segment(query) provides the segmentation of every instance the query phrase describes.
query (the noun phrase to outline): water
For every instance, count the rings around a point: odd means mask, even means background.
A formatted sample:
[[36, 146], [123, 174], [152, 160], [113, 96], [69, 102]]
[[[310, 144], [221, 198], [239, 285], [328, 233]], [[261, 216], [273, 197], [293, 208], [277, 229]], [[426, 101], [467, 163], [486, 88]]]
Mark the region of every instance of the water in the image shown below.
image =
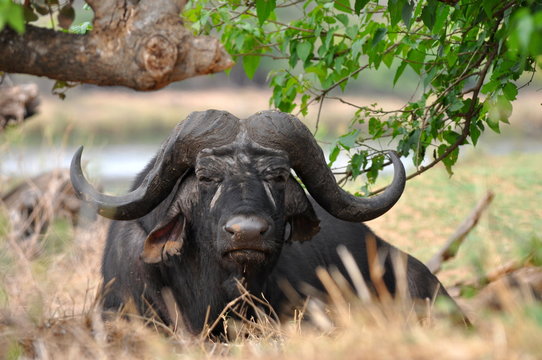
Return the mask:
[[[83, 167], [88, 178], [92, 182], [104, 184], [107, 190], [121, 191], [126, 189], [134, 178], [146, 165], [158, 150], [161, 144], [126, 144], [124, 145], [93, 147], [85, 148], [82, 157]], [[77, 149], [73, 147], [52, 148], [48, 147], [41, 148], [33, 147], [11, 147], [2, 157], [0, 164], [0, 174], [10, 177], [27, 178], [58, 168], [69, 168], [73, 155]], [[334, 164], [334, 168], [344, 166], [348, 163], [348, 156], [342, 153]], [[326, 152], [326, 160], [328, 155]]]
[[[85, 171], [89, 179], [106, 184], [115, 184], [126, 187], [137, 174], [143, 169], [160, 147], [160, 143], [155, 144], [133, 144], [98, 146], [85, 148], [82, 159]], [[12, 146], [0, 157], [0, 174], [9, 177], [27, 178], [57, 168], [69, 168], [72, 156], [76, 152], [76, 147], [60, 147], [56, 148], [48, 146], [40, 147], [18, 147]], [[520, 152], [542, 152], [542, 141], [535, 139], [519, 139], [515, 141], [511, 138], [503, 141], [482, 142], [474, 149], [468, 146], [463, 148], [462, 154], [467, 154], [472, 151], [483, 151], [490, 154], [501, 155]], [[348, 156], [342, 153], [335, 163], [334, 168], [345, 166], [348, 162]], [[412, 166], [412, 161], [408, 159], [402, 159], [407, 169]]]
[[[122, 145], [84, 148], [82, 159], [83, 167], [90, 178], [106, 182], [113, 181], [128, 181], [141, 171], [159, 148], [159, 144], [154, 145], [142, 144]], [[12, 177], [28, 177], [57, 168], [69, 168], [74, 153], [76, 148], [66, 147], [60, 148], [12, 147], [3, 155], [0, 164], [0, 174]]]

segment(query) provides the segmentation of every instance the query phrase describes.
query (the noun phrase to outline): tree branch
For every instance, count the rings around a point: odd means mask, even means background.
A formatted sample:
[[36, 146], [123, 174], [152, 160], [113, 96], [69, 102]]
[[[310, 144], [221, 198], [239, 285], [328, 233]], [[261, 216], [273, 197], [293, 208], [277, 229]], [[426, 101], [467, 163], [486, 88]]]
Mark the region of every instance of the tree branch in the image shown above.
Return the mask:
[[0, 32], [0, 71], [46, 76], [52, 79], [109, 86], [124, 86], [138, 90], [153, 90], [161, 88], [173, 82], [200, 75], [222, 71], [232, 66], [233, 62], [217, 39], [206, 36], [196, 37], [184, 27], [179, 14], [185, 1], [162, 0], [152, 1], [147, 0], [136, 3], [129, 1], [108, 1], [88, 0], [95, 14], [93, 31], [86, 35], [70, 34], [27, 25], [25, 34], [19, 35], [7, 28]]
[[426, 264], [426, 265], [433, 274], [437, 274], [440, 270], [444, 262], [456, 256], [460, 246], [468, 234], [477, 224], [483, 212], [490, 204], [495, 196], [493, 192], [488, 191], [484, 197], [479, 202], [469, 215], [457, 229], [453, 235], [448, 240], [445, 244]]
[[[493, 59], [497, 54], [497, 49], [492, 49], [488, 56], [487, 61], [484, 67], [481, 71], [477, 82], [472, 92], [473, 92], [471, 104], [463, 119], [465, 119], [462, 132], [455, 142], [447, 148], [445, 152], [436, 158], [430, 163], [424, 166], [420, 166], [418, 170], [407, 176], [405, 180], [409, 180], [419, 175], [433, 167], [452, 153], [456, 149], [465, 142], [470, 133], [470, 127], [472, 119], [474, 118], [481, 107], [481, 105], [477, 106], [479, 93], [483, 84], [485, 78], [489, 69], [493, 63]], [[383, 187], [374, 191], [369, 195], [374, 195], [383, 191], [388, 187]]]

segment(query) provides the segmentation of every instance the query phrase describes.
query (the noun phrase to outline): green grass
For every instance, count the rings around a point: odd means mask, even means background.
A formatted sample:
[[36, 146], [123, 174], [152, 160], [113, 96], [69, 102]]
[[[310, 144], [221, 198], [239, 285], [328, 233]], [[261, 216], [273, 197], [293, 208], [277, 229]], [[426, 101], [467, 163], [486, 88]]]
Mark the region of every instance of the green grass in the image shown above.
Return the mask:
[[540, 206], [542, 199], [542, 167], [535, 165], [540, 163], [540, 154], [513, 154], [505, 156], [493, 156], [485, 154], [473, 153], [460, 161], [455, 170], [455, 174], [450, 178], [443, 167], [434, 169], [408, 182], [405, 193], [397, 205], [388, 214], [368, 224], [387, 240], [412, 253], [423, 260], [428, 260], [440, 247], [469, 214], [486, 192], [491, 191], [495, 193], [495, 197], [489, 208], [483, 215], [479, 223], [468, 236], [461, 248], [457, 258], [446, 265], [448, 269], [471, 267], [489, 269], [519, 258], [527, 245], [542, 234], [542, 210]]

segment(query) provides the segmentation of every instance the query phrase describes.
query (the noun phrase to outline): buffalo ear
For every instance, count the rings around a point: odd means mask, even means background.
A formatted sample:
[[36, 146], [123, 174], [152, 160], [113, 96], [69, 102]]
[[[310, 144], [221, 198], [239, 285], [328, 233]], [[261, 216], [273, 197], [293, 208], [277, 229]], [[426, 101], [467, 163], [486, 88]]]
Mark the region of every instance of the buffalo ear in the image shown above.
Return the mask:
[[291, 233], [289, 239], [291, 241], [305, 241], [310, 239], [319, 232], [320, 228], [319, 224], [320, 222], [304, 190], [296, 180], [290, 177], [287, 181], [285, 191], [285, 206], [287, 219], [291, 226]]
[[161, 262], [169, 256], [178, 255], [180, 252], [184, 243], [186, 221], [184, 216], [179, 215], [172, 218], [167, 219], [156, 226], [147, 237], [145, 241], [143, 250], [141, 254], [141, 258], [143, 262], [152, 264]]

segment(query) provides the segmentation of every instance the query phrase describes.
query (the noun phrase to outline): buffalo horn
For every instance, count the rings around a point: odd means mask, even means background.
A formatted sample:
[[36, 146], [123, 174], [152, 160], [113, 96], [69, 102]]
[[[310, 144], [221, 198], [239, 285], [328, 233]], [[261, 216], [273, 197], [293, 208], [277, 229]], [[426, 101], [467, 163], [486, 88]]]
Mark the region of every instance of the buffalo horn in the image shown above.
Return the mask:
[[369, 198], [361, 198], [353, 196], [340, 188], [337, 184], [333, 174], [326, 164], [323, 152], [306, 126], [298, 119], [291, 115], [275, 111], [265, 111], [256, 114], [245, 120], [249, 137], [263, 146], [282, 150], [288, 153], [291, 165], [310, 193], [319, 204], [330, 213], [336, 217], [350, 222], [362, 222], [376, 218], [390, 209], [398, 200], [403, 192], [406, 180], [404, 168], [396, 152], [389, 152], [394, 168], [394, 177], [392, 182], [383, 193]]
[[191, 113], [188, 118], [177, 126], [172, 134], [162, 145], [156, 157], [152, 168], [146, 175], [139, 186], [129, 193], [119, 196], [113, 196], [100, 193], [84, 178], [81, 166], [82, 147], [78, 149], [72, 160], [70, 171], [71, 180], [74, 188], [79, 198], [95, 205], [101, 215], [111, 219], [120, 220], [129, 220], [138, 218], [147, 214], [166, 198], [180, 177], [193, 165], [197, 155], [204, 148], [221, 146], [233, 142], [239, 131], [239, 119], [226, 111], [208, 110], [207, 111]]

